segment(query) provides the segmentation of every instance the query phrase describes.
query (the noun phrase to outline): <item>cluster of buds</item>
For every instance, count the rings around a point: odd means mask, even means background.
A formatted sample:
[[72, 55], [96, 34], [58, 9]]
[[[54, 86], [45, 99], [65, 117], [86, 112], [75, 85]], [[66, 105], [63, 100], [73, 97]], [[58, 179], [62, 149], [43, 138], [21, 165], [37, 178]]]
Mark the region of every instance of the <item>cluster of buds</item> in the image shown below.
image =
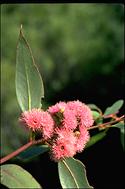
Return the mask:
[[78, 152], [82, 152], [87, 142], [89, 141], [90, 137], [88, 130], [88, 128], [92, 126], [94, 121], [93, 120], [92, 113], [89, 107], [83, 103], [77, 100], [78, 101], [60, 102], [48, 108], [46, 112], [40, 109], [32, 109], [31, 111], [27, 111], [23, 112], [20, 119], [26, 126], [27, 127], [33, 131], [37, 131], [41, 133], [44, 140], [50, 144], [50, 151], [51, 157], [54, 161], [58, 161], [63, 158], [68, 157], [72, 157]]

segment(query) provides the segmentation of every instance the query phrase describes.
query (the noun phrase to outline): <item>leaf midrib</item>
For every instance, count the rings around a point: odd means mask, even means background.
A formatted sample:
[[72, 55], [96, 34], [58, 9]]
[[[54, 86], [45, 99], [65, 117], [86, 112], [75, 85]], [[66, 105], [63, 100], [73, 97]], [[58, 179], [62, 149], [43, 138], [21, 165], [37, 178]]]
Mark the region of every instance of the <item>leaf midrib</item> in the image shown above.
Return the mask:
[[[24, 66], [25, 66], [26, 81], [27, 81], [27, 93], [28, 93], [28, 109], [31, 110], [31, 91], [30, 91], [30, 82], [29, 82], [29, 77], [28, 78], [27, 67], [24, 59]], [[26, 42], [25, 42], [24, 38], [22, 38], [24, 42], [26, 45], [27, 46]], [[24, 53], [24, 47], [22, 49]], [[22, 56], [23, 58], [24, 56]], [[27, 47], [28, 48], [28, 47]], [[23, 53], [22, 53], [23, 54]]]
[[79, 188], [79, 186], [76, 180], [74, 175], [70, 169], [70, 168], [65, 161], [66, 160], [62, 160], [62, 161], [69, 171], [69, 173], [70, 173], [74, 180], [74, 182], [77, 188]]
[[9, 171], [8, 171], [4, 169], [3, 168], [3, 172], [4, 172], [8, 175], [14, 179], [15, 179], [15, 181], [21, 185], [22, 187], [24, 183], [20, 182], [15, 176], [9, 173]]

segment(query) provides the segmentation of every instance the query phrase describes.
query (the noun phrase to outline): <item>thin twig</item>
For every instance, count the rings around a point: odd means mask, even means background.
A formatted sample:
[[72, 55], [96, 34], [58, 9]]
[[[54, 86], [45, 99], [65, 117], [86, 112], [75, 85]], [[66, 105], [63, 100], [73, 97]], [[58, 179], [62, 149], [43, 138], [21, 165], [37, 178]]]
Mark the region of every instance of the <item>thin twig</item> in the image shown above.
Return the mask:
[[[124, 120], [124, 115], [122, 116], [118, 118], [117, 119], [117, 120], [110, 121], [106, 123], [101, 124], [94, 126], [93, 126], [87, 129], [89, 130], [99, 128], [104, 128], [110, 127], [106, 125], [110, 125], [118, 122]], [[105, 126], [106, 126], [107, 127], [105, 127]]]

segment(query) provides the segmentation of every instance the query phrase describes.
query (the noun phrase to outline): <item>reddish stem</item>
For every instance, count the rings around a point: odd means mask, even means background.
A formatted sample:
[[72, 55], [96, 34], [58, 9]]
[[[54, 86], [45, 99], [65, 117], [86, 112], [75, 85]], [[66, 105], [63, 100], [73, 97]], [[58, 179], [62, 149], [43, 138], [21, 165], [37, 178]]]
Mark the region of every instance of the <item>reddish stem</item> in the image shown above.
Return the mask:
[[16, 156], [20, 153], [28, 148], [33, 145], [44, 142], [43, 140], [39, 140], [35, 141], [31, 141], [21, 147], [15, 151], [10, 154], [9, 154], [6, 156], [0, 159], [0, 164], [1, 164]]
[[25, 150], [29, 147], [33, 145], [33, 141], [31, 141], [29, 142], [15, 151], [8, 155], [0, 159], [0, 164], [1, 164], [14, 157], [20, 153]]
[[[110, 125], [118, 122], [124, 120], [124, 115], [118, 118], [116, 119], [118, 120], [115, 120], [105, 123], [94, 126], [93, 126], [87, 129], [89, 130], [97, 128], [105, 128], [109, 127], [106, 125]], [[105, 126], [106, 126], [107, 127], [105, 127]]]

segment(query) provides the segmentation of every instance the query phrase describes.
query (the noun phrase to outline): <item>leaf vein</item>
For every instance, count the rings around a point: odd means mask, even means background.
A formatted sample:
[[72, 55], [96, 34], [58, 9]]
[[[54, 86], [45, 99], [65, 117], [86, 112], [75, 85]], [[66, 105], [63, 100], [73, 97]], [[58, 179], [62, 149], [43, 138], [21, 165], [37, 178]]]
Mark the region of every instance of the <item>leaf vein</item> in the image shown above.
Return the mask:
[[69, 171], [74, 180], [75, 183], [77, 188], [79, 188], [79, 186], [76, 180], [74, 175], [70, 169], [70, 168], [65, 161], [66, 160], [62, 160], [62, 161]]

